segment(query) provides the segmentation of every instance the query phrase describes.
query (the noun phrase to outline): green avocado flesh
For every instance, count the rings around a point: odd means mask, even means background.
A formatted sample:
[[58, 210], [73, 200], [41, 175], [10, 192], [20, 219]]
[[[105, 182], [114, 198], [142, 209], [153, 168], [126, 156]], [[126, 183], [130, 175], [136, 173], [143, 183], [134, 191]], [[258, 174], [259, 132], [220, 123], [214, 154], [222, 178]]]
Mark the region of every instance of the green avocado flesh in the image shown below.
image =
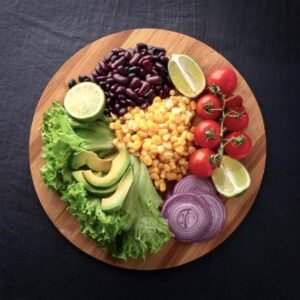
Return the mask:
[[118, 186], [118, 184], [115, 184], [110, 187], [102, 189], [96, 188], [90, 185], [85, 179], [82, 173], [82, 171], [73, 171], [72, 174], [74, 178], [77, 182], [82, 183], [84, 188], [89, 192], [96, 195], [103, 196], [107, 196], [115, 192]]
[[99, 158], [97, 154], [95, 152], [89, 151], [81, 151], [83, 152], [76, 153], [73, 155], [71, 163], [71, 167], [74, 169], [78, 169], [84, 165], [88, 166], [91, 170], [95, 171], [104, 172], [109, 172], [109, 171], [111, 167], [112, 161], [114, 157], [112, 157], [104, 159]]
[[133, 172], [131, 167], [128, 167], [127, 171], [126, 172], [119, 183], [118, 187], [114, 194], [107, 198], [103, 198], [101, 201], [101, 209], [104, 211], [114, 211], [120, 209], [123, 204], [124, 201], [133, 182]]
[[85, 179], [88, 183], [95, 187], [107, 187], [111, 186], [119, 181], [127, 169], [129, 165], [130, 159], [129, 160], [129, 155], [125, 147], [121, 147], [119, 150], [119, 154], [113, 159], [111, 167], [107, 175], [106, 175], [102, 177], [95, 175], [91, 170], [85, 171], [82, 172]]

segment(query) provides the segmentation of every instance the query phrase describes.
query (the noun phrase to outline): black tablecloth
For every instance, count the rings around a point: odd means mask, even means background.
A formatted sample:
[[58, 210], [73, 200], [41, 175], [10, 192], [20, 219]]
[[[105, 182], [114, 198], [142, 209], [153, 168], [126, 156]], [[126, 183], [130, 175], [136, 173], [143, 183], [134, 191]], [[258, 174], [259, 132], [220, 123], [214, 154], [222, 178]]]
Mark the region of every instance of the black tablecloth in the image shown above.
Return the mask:
[[[135, 299], [185, 298], [210, 299], [296, 299], [300, 264], [299, 253], [300, 172], [299, 155], [299, 62], [300, 58], [299, 1], [216, 1], [192, 0], [162, 1], [75, 1], [69, 0], [37, 1], [0, 0], [0, 114], [1, 149], [0, 154], [0, 299], [58, 299], [62, 298]], [[211, 253], [196, 261], [178, 268], [164, 271], [142, 272], [124, 270], [107, 265], [88, 256], [69, 243], [54, 227], [42, 209], [34, 190], [29, 170], [28, 155], [28, 144], [31, 121], [39, 98], [46, 84], [62, 63], [87, 43], [111, 33], [128, 29], [145, 27], [169, 29], [190, 35], [206, 43], [221, 53], [235, 65], [248, 82], [256, 96], [264, 116], [267, 135], [267, 164], [263, 183], [255, 203], [247, 217], [231, 237]]]

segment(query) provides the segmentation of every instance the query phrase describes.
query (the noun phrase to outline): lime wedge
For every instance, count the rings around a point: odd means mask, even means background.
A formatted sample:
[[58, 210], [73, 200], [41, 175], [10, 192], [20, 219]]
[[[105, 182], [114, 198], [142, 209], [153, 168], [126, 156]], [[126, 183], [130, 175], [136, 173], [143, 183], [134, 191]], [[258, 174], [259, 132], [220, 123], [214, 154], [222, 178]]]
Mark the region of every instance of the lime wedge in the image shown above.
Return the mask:
[[218, 192], [226, 197], [233, 197], [238, 196], [244, 192], [251, 184], [251, 179], [249, 174], [245, 167], [237, 160], [233, 159], [228, 156], [223, 156], [220, 166], [213, 172], [212, 179]]
[[206, 82], [203, 72], [197, 63], [190, 57], [186, 55], [178, 54], [172, 54], [168, 64], [168, 69], [169, 75], [174, 85], [179, 92], [185, 96], [193, 98], [197, 96], [204, 90]]
[[83, 82], [76, 85], [69, 90], [65, 96], [64, 100], [64, 104], [65, 108], [70, 115], [74, 118], [83, 121], [93, 121], [102, 116], [105, 105], [105, 95], [102, 89], [97, 84], [90, 82]]

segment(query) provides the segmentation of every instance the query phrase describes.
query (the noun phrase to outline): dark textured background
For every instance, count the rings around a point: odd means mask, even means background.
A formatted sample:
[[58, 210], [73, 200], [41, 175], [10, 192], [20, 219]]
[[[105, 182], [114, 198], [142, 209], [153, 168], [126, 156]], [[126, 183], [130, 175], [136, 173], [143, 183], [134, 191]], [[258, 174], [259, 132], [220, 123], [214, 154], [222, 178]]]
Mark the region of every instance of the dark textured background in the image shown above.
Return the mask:
[[[299, 131], [299, 66], [300, 58], [299, 1], [206, 1], [202, 0], [154, 1], [77, 1], [69, 0], [37, 1], [0, 0], [0, 130], [1, 136], [0, 165], [0, 299], [68, 299], [72, 298], [135, 299], [181, 298], [214, 299], [299, 299], [299, 248], [300, 210]], [[258, 100], [265, 120], [268, 148], [266, 170], [261, 190], [254, 205], [246, 219], [229, 239], [210, 254], [194, 262], [172, 270], [148, 272], [138, 272], [119, 269], [97, 261], [78, 250], [57, 231], [42, 210], [32, 185], [28, 161], [28, 145], [30, 126], [36, 104], [46, 84], [62, 63], [87, 43], [111, 33], [123, 30], [142, 27], [151, 27], [169, 29], [190, 35], [206, 43], [221, 53], [234, 64], [249, 83]]]

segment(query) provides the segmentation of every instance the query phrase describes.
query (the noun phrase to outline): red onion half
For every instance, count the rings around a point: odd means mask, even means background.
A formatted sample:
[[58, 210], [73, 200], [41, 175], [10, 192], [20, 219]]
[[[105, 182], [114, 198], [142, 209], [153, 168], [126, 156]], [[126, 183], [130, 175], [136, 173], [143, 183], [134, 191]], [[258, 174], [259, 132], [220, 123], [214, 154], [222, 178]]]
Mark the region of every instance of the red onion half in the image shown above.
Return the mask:
[[217, 193], [216, 192], [216, 191], [211, 180], [207, 179], [202, 179], [197, 177], [193, 175], [189, 175], [180, 180], [175, 186], [174, 189], [173, 194], [188, 193], [193, 193], [197, 194], [203, 192]]
[[204, 199], [192, 193], [187, 193], [181, 194], [174, 195], [167, 200], [164, 205], [162, 209], [162, 214], [165, 219], [167, 219], [170, 230], [174, 233], [175, 237], [178, 241], [187, 242], [192, 242], [200, 240], [206, 235], [211, 225], [213, 217], [211, 210]]

